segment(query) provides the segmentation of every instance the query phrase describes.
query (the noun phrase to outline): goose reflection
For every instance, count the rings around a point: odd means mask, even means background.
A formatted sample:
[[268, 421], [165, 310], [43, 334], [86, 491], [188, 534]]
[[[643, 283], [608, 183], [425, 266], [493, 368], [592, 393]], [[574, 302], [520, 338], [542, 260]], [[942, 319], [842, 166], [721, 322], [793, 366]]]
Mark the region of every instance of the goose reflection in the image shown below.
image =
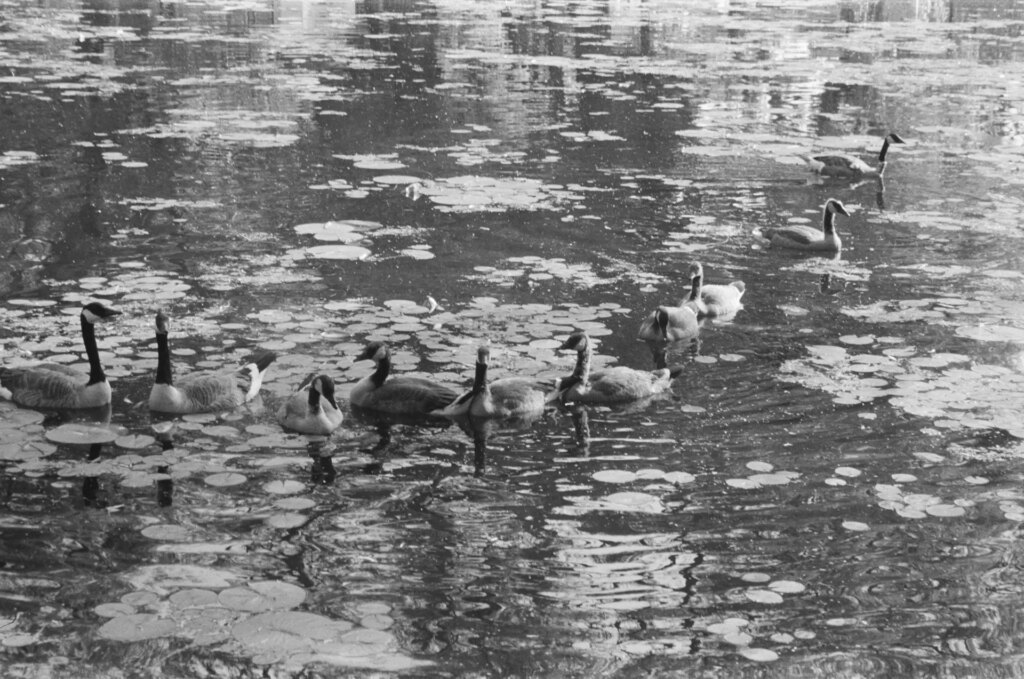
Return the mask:
[[392, 431], [395, 425], [413, 428], [445, 429], [451, 425], [451, 420], [444, 416], [425, 414], [407, 414], [385, 413], [356, 406], [351, 407], [352, 421], [371, 426], [377, 433], [378, 441], [365, 452], [372, 455], [380, 454], [388, 448], [392, 442]]
[[310, 441], [307, 445], [307, 452], [311, 460], [310, 475], [310, 483], [315, 486], [318, 485], [332, 485], [337, 476], [337, 472], [333, 464], [333, 459], [331, 451], [326, 449], [325, 441]]
[[452, 415], [451, 420], [473, 440], [474, 454], [474, 475], [483, 476], [487, 463], [490, 439], [496, 435], [509, 435], [516, 439], [524, 431], [529, 429], [539, 420], [543, 417], [544, 413], [533, 411], [519, 416], [500, 418], [474, 416], [470, 414]]

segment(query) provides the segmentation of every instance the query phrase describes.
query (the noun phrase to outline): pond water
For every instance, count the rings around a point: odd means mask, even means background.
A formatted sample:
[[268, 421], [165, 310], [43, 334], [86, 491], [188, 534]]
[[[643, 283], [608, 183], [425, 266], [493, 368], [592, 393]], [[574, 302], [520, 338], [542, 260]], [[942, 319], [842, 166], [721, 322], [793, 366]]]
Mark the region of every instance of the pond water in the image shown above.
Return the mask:
[[[85, 301], [106, 300], [122, 314], [96, 331], [114, 402], [99, 412], [43, 412], [0, 402], [0, 664], [8, 677], [161, 676], [825, 676], [1019, 677], [1024, 671], [1024, 555], [1018, 543], [1024, 518], [1024, 233], [1018, 224], [1024, 203], [1024, 3], [1015, 0], [832, 2], [523, 1], [153, 2], [142, 0], [0, 0], [0, 346], [6, 366], [41, 360], [84, 366], [77, 316]], [[396, 370], [464, 388], [472, 381], [477, 346], [490, 343], [493, 375], [565, 376], [575, 357], [555, 349], [576, 328], [598, 341], [596, 364], [652, 369], [659, 360], [683, 369], [669, 394], [624, 406], [557, 407], [533, 422], [491, 422], [484, 428], [375, 422], [350, 411], [346, 395], [373, 366], [354, 359], [369, 339], [389, 342]], [[235, 411], [177, 417], [151, 416], [146, 403], [157, 365], [153, 318], [158, 308], [170, 315], [175, 371], [234, 366], [257, 348], [277, 351], [258, 399]], [[650, 310], [684, 298], [690, 261], [703, 263], [707, 284], [744, 280], [744, 308], [730, 320], [704, 322], [698, 340], [655, 353], [635, 335]], [[346, 422], [327, 440], [286, 432], [276, 422], [277, 407], [315, 370], [335, 377]], [[768, 247], [764, 228], [817, 223], [828, 197], [843, 201], [841, 256], [823, 257]], [[891, 148], [884, 180], [821, 179], [806, 169], [801, 154], [842, 150], [872, 161], [889, 130], [908, 142]]]

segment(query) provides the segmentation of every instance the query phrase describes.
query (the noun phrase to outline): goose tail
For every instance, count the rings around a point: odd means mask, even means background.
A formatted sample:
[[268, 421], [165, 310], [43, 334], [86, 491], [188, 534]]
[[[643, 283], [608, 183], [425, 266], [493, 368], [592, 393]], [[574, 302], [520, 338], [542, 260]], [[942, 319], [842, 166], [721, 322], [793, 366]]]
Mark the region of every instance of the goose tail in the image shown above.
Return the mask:
[[452, 418], [462, 416], [468, 413], [471, 403], [478, 392], [471, 390], [458, 396], [444, 407], [430, 411], [428, 414], [432, 416], [439, 416]]
[[668, 367], [670, 379], [674, 379], [678, 377], [683, 373], [684, 369], [682, 366], [676, 366]]
[[263, 351], [252, 356], [251, 361], [244, 366], [239, 371], [248, 382], [248, 387], [243, 401], [248, 401], [254, 398], [258, 393], [261, 387], [264, 376], [267, 370], [277, 357], [276, 352], [270, 351]]
[[265, 373], [269, 366], [278, 358], [277, 352], [266, 350], [258, 353], [253, 356], [251, 361], [261, 375]]

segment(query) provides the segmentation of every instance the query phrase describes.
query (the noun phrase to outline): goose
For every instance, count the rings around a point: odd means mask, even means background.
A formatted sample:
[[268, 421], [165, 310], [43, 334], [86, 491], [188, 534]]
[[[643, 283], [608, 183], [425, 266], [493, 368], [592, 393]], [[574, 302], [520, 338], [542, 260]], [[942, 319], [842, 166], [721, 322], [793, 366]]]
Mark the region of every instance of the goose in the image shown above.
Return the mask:
[[482, 345], [478, 349], [474, 383], [470, 390], [459, 396], [438, 413], [450, 417], [468, 416], [475, 418], [520, 418], [527, 419], [541, 414], [548, 400], [549, 386], [537, 379], [520, 377], [505, 377], [489, 383], [487, 375], [490, 352], [486, 345]]
[[156, 314], [156, 336], [158, 355], [158, 363], [156, 377], [149, 396], [149, 408], [153, 411], [171, 414], [188, 414], [209, 412], [234, 408], [252, 400], [258, 394], [267, 369], [276, 358], [276, 353], [269, 351], [261, 352], [253, 357], [251, 362], [237, 368], [230, 368], [223, 371], [207, 371], [190, 373], [176, 381], [172, 380], [171, 357], [168, 341], [169, 318], [162, 310]]
[[335, 385], [332, 378], [325, 374], [314, 374], [305, 379], [296, 391], [277, 412], [278, 420], [283, 427], [305, 434], [326, 436], [339, 427], [344, 419], [335, 399]]
[[409, 376], [399, 376], [388, 379], [391, 367], [391, 354], [387, 343], [372, 340], [354, 360], [373, 360], [376, 366], [375, 371], [358, 381], [351, 391], [350, 401], [353, 406], [367, 410], [396, 415], [428, 415], [450, 404], [458, 395], [454, 390], [424, 378]]
[[826, 176], [854, 178], [871, 177], [880, 177], [884, 172], [887, 152], [891, 144], [904, 144], [904, 140], [896, 132], [891, 132], [884, 139], [878, 158], [879, 167], [872, 167], [861, 159], [855, 156], [841, 153], [816, 155], [805, 159], [811, 169], [819, 174]]
[[839, 252], [841, 248], [841, 240], [835, 229], [835, 214], [841, 214], [846, 216], [850, 214], [840, 201], [831, 198], [826, 201], [823, 210], [822, 227], [820, 231], [805, 225], [792, 225], [764, 230], [762, 235], [775, 246], [808, 251]]
[[674, 341], [695, 339], [699, 332], [699, 325], [697, 312], [694, 307], [685, 303], [679, 307], [663, 306], [659, 307], [649, 315], [642, 323], [638, 332], [638, 338], [647, 341]]
[[703, 284], [703, 268], [699, 262], [695, 262], [690, 265], [691, 289], [691, 295], [685, 303], [694, 307], [699, 317], [704, 316], [717, 317], [733, 315], [743, 307], [741, 300], [745, 290], [745, 285], [743, 281], [734, 281], [728, 284]]
[[85, 373], [81, 370], [60, 364], [46, 363], [22, 367], [0, 368], [0, 396], [27, 407], [68, 409], [92, 408], [108, 405], [111, 401], [111, 389], [101, 365], [94, 329], [94, 324], [104, 322], [121, 313], [99, 302], [90, 302], [83, 307], [80, 313], [81, 334], [89, 364], [89, 372]]
[[665, 368], [652, 371], [639, 370], [623, 366], [613, 366], [591, 374], [592, 342], [584, 331], [572, 333], [558, 350], [573, 350], [577, 352], [577, 361], [572, 376], [560, 380], [556, 387], [559, 399], [564, 402], [599, 403], [623, 403], [638, 400], [670, 390], [671, 381], [681, 373], [681, 368]]

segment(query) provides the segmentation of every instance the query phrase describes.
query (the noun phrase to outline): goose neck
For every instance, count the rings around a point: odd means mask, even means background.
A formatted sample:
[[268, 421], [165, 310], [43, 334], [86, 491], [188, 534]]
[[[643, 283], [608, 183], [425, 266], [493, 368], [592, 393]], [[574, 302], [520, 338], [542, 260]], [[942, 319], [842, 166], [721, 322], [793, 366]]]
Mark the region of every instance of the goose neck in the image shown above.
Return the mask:
[[835, 213], [831, 210], [829, 205], [826, 206], [823, 212], [823, 220], [822, 229], [824, 234], [831, 235], [835, 233]]
[[391, 362], [389, 354], [386, 354], [376, 361], [376, 368], [371, 378], [375, 386], [378, 387], [382, 386], [389, 375]]
[[702, 286], [702, 274], [693, 275], [691, 282], [691, 287], [689, 301], [696, 301], [700, 298], [700, 294]]
[[95, 334], [94, 325], [86, 319], [84, 315], [81, 318], [81, 329], [83, 341], [90, 367], [89, 380], [88, 385], [104, 382], [106, 378], [101, 364]]
[[472, 393], [478, 393], [485, 389], [487, 382], [487, 372], [488, 364], [485, 362], [477, 361], [475, 368], [474, 380], [472, 388]]
[[587, 382], [591, 368], [592, 350], [588, 342], [585, 348], [577, 353], [577, 361], [574, 369], [573, 376], [577, 378], [582, 382]]
[[890, 144], [888, 137], [883, 140], [883, 144], [880, 151], [878, 158], [878, 162], [884, 164], [886, 159], [886, 155], [889, 148]]
[[159, 384], [172, 385], [172, 374], [168, 336], [166, 333], [157, 333], [156, 337], [158, 354], [158, 360], [155, 384]]

